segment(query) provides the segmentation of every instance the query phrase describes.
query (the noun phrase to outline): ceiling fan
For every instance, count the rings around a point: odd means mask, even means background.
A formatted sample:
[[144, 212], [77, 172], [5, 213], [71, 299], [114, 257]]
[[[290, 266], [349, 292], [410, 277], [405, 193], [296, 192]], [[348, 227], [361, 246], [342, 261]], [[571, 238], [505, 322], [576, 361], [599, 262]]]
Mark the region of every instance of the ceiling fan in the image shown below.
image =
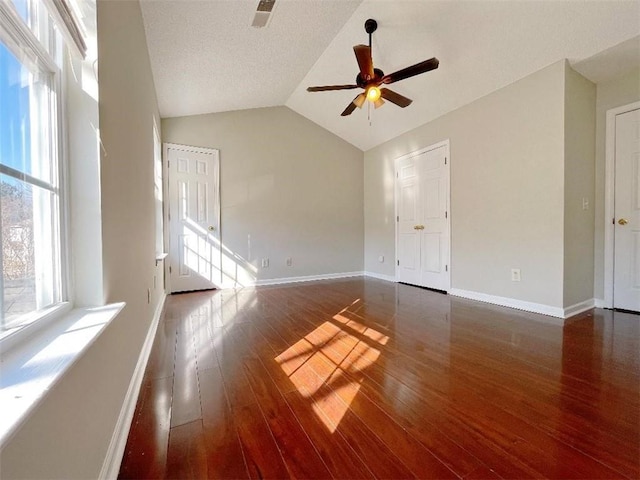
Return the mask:
[[403, 108], [411, 104], [412, 100], [385, 87], [380, 89], [381, 85], [386, 85], [430, 71], [438, 68], [440, 62], [435, 57], [386, 75], [383, 71], [373, 66], [371, 51], [371, 40], [373, 32], [377, 30], [377, 22], [373, 19], [367, 19], [364, 25], [365, 30], [369, 35], [369, 45], [355, 45], [353, 48], [360, 70], [356, 78], [356, 84], [320, 86], [308, 87], [306, 91], [313, 92], [362, 88], [364, 91], [355, 97], [353, 101], [346, 107], [340, 116], [348, 116], [354, 111], [356, 107], [361, 108], [367, 99], [374, 104], [376, 109], [383, 105], [385, 99]]

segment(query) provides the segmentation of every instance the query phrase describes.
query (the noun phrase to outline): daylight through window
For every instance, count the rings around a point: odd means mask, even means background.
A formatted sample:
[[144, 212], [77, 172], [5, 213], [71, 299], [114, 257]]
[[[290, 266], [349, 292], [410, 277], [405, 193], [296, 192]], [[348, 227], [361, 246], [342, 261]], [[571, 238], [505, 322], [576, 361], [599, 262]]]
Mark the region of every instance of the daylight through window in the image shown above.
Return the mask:
[[[56, 80], [60, 40], [58, 33], [40, 2], [14, 1], [12, 8], [25, 23], [22, 36], [7, 30], [7, 26], [0, 23], [0, 235], [1, 242], [0, 265], [2, 270], [0, 304], [0, 337], [6, 332], [37, 319], [43, 310], [62, 301], [60, 221], [59, 142], [58, 90]], [[27, 40], [37, 43], [37, 48], [28, 45]]]

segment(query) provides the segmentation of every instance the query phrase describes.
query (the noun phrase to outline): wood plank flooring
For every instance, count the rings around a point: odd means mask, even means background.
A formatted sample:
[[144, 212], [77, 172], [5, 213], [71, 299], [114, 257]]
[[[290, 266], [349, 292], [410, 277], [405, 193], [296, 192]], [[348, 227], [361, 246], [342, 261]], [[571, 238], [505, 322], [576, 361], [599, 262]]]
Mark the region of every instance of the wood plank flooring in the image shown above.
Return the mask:
[[210, 291], [168, 296], [151, 354], [120, 471], [120, 478], [462, 478], [466, 479], [531, 478], [640, 479], [640, 315], [596, 309], [568, 320], [562, 327], [556, 319], [439, 294], [414, 287], [366, 278], [349, 279], [229, 291]]

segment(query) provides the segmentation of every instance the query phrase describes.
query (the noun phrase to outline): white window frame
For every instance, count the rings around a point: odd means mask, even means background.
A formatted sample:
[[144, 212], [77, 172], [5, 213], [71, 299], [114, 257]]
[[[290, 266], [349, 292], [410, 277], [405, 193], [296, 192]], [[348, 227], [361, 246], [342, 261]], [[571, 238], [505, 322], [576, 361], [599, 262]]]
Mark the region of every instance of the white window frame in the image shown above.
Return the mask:
[[[57, 195], [58, 259], [59, 263], [57, 276], [60, 283], [56, 285], [58, 301], [50, 306], [31, 313], [26, 322], [15, 327], [0, 339], [0, 349], [6, 351], [23, 342], [32, 336], [39, 330], [60, 318], [72, 309], [69, 276], [70, 274], [68, 236], [68, 197], [66, 187], [66, 165], [67, 161], [66, 134], [67, 130], [64, 115], [65, 95], [62, 69], [56, 63], [55, 56], [65, 57], [59, 52], [54, 52], [54, 57], [47, 51], [11, 3], [0, 1], [0, 38], [8, 49], [21, 61], [50, 75], [52, 92], [55, 96], [53, 124], [50, 142], [52, 143], [51, 154], [57, 156], [52, 163], [55, 169], [52, 184]], [[51, 190], [44, 182], [32, 178], [28, 183]], [[9, 167], [0, 167], [1, 172], [6, 174]], [[63, 52], [66, 46], [62, 42], [59, 47]], [[45, 4], [38, 6], [44, 10]]]

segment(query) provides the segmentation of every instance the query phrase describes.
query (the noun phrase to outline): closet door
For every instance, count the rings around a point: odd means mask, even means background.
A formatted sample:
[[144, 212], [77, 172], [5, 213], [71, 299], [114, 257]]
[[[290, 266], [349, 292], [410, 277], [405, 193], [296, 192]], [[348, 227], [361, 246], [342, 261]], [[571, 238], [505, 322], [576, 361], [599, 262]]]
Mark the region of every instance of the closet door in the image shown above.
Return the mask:
[[398, 159], [396, 180], [397, 196], [397, 279], [401, 282], [441, 290], [448, 290], [450, 286], [449, 257], [450, 242], [449, 235], [449, 175], [448, 144], [441, 144]]

